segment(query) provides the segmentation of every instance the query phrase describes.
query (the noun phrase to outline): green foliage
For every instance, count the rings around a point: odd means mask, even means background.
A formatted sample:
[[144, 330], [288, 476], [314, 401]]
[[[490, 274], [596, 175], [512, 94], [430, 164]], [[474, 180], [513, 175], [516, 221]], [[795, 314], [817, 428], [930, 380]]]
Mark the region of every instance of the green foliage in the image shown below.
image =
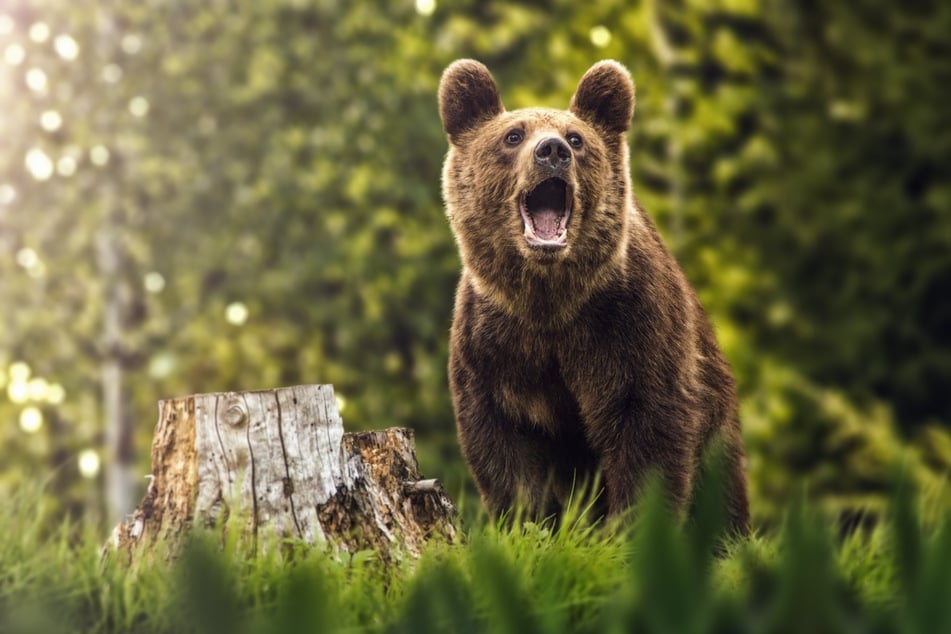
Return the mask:
[[939, 387], [951, 378], [948, 301], [951, 278], [947, 217], [951, 135], [935, 123], [945, 108], [934, 91], [948, 76], [951, 49], [944, 34], [951, 26], [951, 12], [939, 2], [924, 2], [898, 20], [890, 20], [874, 3], [860, 2], [796, 12], [789, 6], [771, 17], [780, 51], [796, 60], [764, 90], [764, 106], [780, 118], [772, 132], [779, 151], [774, 178], [782, 178], [783, 187], [768, 193], [762, 182], [760, 202], [749, 213], [765, 266], [776, 275], [776, 291], [784, 296], [797, 318], [783, 327], [762, 330], [757, 337], [818, 382], [835, 384], [857, 399], [879, 398], [892, 404], [900, 427], [909, 432], [932, 420], [948, 421], [951, 405]]
[[[354, 429], [404, 425], [416, 429], [422, 466], [463, 497], [473, 491], [455, 443], [445, 371], [447, 332], [459, 263], [441, 207], [438, 176], [445, 147], [434, 96], [440, 72], [453, 58], [478, 57], [496, 73], [507, 106], [566, 106], [579, 76], [595, 59], [613, 57], [628, 65], [638, 85], [631, 158], [636, 195], [657, 222], [701, 295], [740, 381], [750, 464], [753, 511], [760, 525], [779, 526], [786, 505], [804, 482], [825, 510], [841, 515], [883, 511], [891, 468], [904, 461], [923, 492], [940, 500], [951, 463], [950, 410], [945, 388], [951, 378], [951, 134], [945, 120], [951, 10], [934, 0], [889, 13], [869, 1], [821, 5], [784, 0], [536, 2], [427, 4], [280, 0], [270, 2], [70, 3], [47, 0], [0, 0], [0, 303], [5, 308], [0, 338], [0, 494], [42, 478], [52, 515], [102, 515], [101, 477], [80, 478], [79, 453], [108, 463], [100, 397], [103, 365], [111, 359], [122, 364], [139, 473], [145, 474], [156, 399], [166, 396], [303, 383], [333, 383], [346, 404], [342, 417]], [[106, 346], [102, 336], [107, 297], [120, 306], [122, 336], [118, 346]], [[107, 275], [102, 244], [114, 244], [119, 272]], [[42, 417], [39, 429], [18, 423], [30, 406]]]
[[[594, 526], [579, 520], [555, 530], [534, 524], [510, 526], [481, 522], [469, 529], [465, 545], [430, 544], [421, 559], [383, 565], [373, 557], [337, 555], [300, 544], [267, 544], [253, 552], [250, 546], [209, 533], [197, 532], [174, 560], [146, 556], [133, 569], [113, 556], [100, 557], [100, 540], [86, 527], [63, 527], [50, 533], [22, 494], [0, 509], [0, 528], [17, 538], [0, 543], [0, 632], [248, 632], [507, 632], [553, 634], [565, 632], [645, 632], [689, 634], [763, 632], [946, 632], [951, 628], [951, 610], [946, 599], [951, 551], [951, 515], [931, 523], [918, 512], [920, 502], [905, 476], [893, 489], [887, 524], [837, 538], [830, 518], [802, 496], [789, 510], [776, 536], [728, 537], [717, 513], [699, 513], [684, 527], [671, 515], [659, 487], [649, 490], [631, 525]], [[718, 497], [715, 474], [698, 503], [698, 508], [712, 509]]]
[[[945, 123], [951, 8], [932, 0], [890, 12], [869, 1], [819, 4], [761, 0], [437, 3], [431, 15], [407, 3], [312, 1], [111, 3], [0, 0], [0, 400], [0, 631], [210, 632], [353, 631], [406, 632], [951, 632], [951, 519], [949, 509], [951, 338], [951, 129]], [[629, 66], [639, 87], [631, 154], [635, 193], [660, 226], [712, 316], [740, 381], [756, 535], [747, 541], [724, 538], [715, 475], [705, 482], [689, 523], [679, 528], [658, 495], [648, 496], [630, 529], [592, 527], [572, 516], [556, 531], [535, 524], [493, 525], [480, 515], [456, 447], [444, 367], [453, 289], [460, 265], [442, 214], [438, 178], [445, 145], [434, 101], [441, 68], [457, 57], [478, 57], [494, 70], [509, 108], [538, 104], [564, 108], [580, 75], [594, 60], [612, 56]], [[432, 546], [420, 559], [385, 568], [367, 552], [342, 559], [296, 545], [249, 554], [247, 544], [197, 536], [176, 564], [149, 559], [132, 571], [112, 559], [101, 562], [101, 476], [82, 479], [77, 456], [103, 456], [100, 373], [108, 359], [119, 359], [125, 371], [140, 473], [145, 473], [156, 398], [189, 393], [322, 382], [335, 384], [349, 428], [415, 427], [423, 470], [446, 481], [472, 520], [466, 546]], [[119, 301], [123, 337], [118, 348], [105, 347], [102, 335], [108, 297]], [[119, 272], [106, 274], [102, 244], [116, 244]]]

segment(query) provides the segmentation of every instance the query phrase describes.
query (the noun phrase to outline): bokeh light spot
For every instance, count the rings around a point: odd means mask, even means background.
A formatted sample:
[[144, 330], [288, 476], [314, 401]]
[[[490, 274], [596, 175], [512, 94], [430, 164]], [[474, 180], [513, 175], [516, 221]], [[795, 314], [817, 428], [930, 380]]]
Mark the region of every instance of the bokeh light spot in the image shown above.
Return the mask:
[[70, 36], [66, 34], [62, 34], [57, 36], [54, 40], [54, 48], [59, 56], [65, 60], [73, 60], [78, 57], [80, 49], [78, 43]]
[[40, 117], [40, 124], [43, 129], [50, 132], [58, 130], [62, 126], [63, 120], [61, 115], [56, 110], [47, 110], [42, 113]]
[[150, 293], [160, 293], [165, 287], [165, 278], [160, 273], [152, 271], [146, 274], [143, 279], [144, 288]]
[[54, 383], [49, 385], [46, 396], [46, 401], [51, 404], [56, 405], [62, 404], [64, 402], [66, 394], [65, 389], [59, 383]]
[[[17, 263], [23, 268], [28, 269], [36, 266], [39, 261], [38, 254], [32, 248], [24, 247], [17, 251], [15, 258]], [[14, 371], [14, 367], [22, 367], [15, 364], [11, 366], [11, 376], [13, 376]]]
[[100, 470], [101, 462], [98, 452], [92, 449], [87, 449], [80, 452], [78, 459], [78, 467], [81, 475], [86, 478], [93, 478], [97, 476]]
[[31, 379], [28, 383], [28, 389], [29, 399], [33, 401], [43, 401], [47, 400], [49, 388], [49, 383], [43, 378], [38, 377]]
[[32, 371], [30, 367], [26, 362], [20, 361], [16, 361], [11, 363], [8, 369], [8, 374], [11, 381], [15, 381], [24, 382], [28, 380]]
[[248, 318], [249, 314], [247, 306], [241, 302], [233, 302], [226, 307], [225, 316], [227, 321], [231, 324], [239, 326], [245, 324]]
[[0, 187], [0, 205], [8, 205], [16, 199], [17, 195], [17, 190], [11, 185], [5, 184]]
[[37, 148], [33, 148], [27, 152], [24, 163], [27, 169], [34, 178], [39, 181], [44, 181], [49, 179], [53, 175], [54, 168], [52, 159], [42, 150]]
[[134, 55], [140, 51], [142, 47], [142, 38], [135, 34], [126, 34], [121, 41], [121, 47], [124, 52], [130, 55]]
[[39, 408], [30, 405], [22, 410], [19, 417], [19, 424], [21, 429], [27, 433], [35, 433], [40, 430], [43, 424], [43, 415]]
[[22, 404], [27, 402], [29, 398], [29, 392], [28, 383], [21, 381], [11, 381], [7, 387], [7, 394], [9, 401], [15, 404]]
[[31, 40], [37, 43], [42, 43], [48, 40], [50, 33], [50, 28], [45, 22], [37, 22], [32, 24], [29, 30], [29, 36]]
[[129, 109], [133, 116], [142, 117], [148, 113], [149, 107], [149, 103], [147, 99], [141, 96], [136, 96], [129, 101]]
[[28, 87], [33, 91], [39, 93], [45, 93], [48, 88], [48, 80], [46, 74], [43, 70], [36, 68], [31, 68], [26, 73], [25, 79]]
[[45, 273], [45, 266], [36, 252], [32, 248], [26, 247], [21, 249], [17, 252], [15, 257], [16, 261], [21, 267], [25, 269], [30, 276], [36, 278], [42, 277]]
[[11, 66], [18, 66], [25, 60], [25, 49], [20, 45], [15, 43], [7, 46], [4, 51], [4, 59], [5, 63]]
[[434, 13], [436, 6], [436, 0], [416, 0], [415, 5], [415, 9], [418, 14], [422, 16], [427, 17]]
[[98, 166], [103, 166], [108, 163], [110, 156], [109, 150], [104, 146], [98, 145], [91, 148], [89, 153], [91, 162]]
[[166, 352], [161, 352], [153, 357], [149, 362], [148, 371], [150, 376], [155, 379], [163, 379], [171, 375], [174, 371], [177, 365], [176, 359], [173, 354]]
[[605, 48], [610, 42], [612, 37], [609, 29], [602, 25], [597, 25], [590, 30], [589, 36], [593, 45], [599, 48]]
[[56, 170], [61, 176], [68, 177], [73, 175], [77, 169], [77, 162], [74, 157], [67, 155], [68, 156], [63, 156], [58, 159], [56, 165]]

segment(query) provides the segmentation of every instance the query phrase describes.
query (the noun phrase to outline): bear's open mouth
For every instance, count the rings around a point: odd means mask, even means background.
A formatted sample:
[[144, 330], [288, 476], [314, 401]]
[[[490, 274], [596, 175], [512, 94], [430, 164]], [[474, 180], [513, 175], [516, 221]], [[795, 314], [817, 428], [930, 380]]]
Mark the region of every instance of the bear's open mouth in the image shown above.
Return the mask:
[[519, 205], [524, 224], [524, 236], [529, 246], [552, 250], [564, 248], [567, 244], [567, 224], [571, 211], [571, 187], [567, 182], [559, 178], [550, 178], [540, 183], [533, 189], [524, 193], [521, 198]]

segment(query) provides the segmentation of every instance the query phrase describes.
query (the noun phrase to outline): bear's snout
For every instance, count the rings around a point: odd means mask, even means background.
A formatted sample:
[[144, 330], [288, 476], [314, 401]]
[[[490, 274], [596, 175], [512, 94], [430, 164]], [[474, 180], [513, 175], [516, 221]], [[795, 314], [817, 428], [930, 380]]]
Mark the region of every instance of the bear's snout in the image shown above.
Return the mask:
[[536, 146], [534, 150], [534, 159], [536, 164], [541, 167], [550, 170], [552, 174], [560, 174], [566, 171], [570, 165], [572, 156], [570, 148], [561, 138], [552, 136], [542, 139]]

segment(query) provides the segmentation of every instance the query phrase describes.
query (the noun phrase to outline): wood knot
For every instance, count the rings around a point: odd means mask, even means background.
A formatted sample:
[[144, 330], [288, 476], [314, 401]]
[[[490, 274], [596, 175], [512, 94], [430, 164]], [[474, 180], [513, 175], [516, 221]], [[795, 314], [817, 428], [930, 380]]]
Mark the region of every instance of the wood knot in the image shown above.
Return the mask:
[[239, 402], [233, 401], [219, 414], [219, 418], [220, 422], [235, 428], [240, 427], [246, 424], [248, 419], [248, 414], [243, 405]]

